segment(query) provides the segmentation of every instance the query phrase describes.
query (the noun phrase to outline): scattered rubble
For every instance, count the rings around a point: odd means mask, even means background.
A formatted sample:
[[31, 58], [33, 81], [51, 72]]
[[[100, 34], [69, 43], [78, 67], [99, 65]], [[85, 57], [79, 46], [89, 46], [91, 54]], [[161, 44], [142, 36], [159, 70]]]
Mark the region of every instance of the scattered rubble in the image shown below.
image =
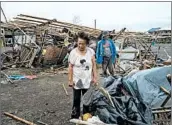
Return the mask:
[[[58, 21], [55, 19], [48, 19], [22, 14], [20, 14], [11, 21], [5, 23], [1, 23], [1, 33], [2, 31], [1, 38], [3, 39], [2, 44], [3, 44], [1, 57], [2, 59], [2, 69], [4, 68], [25, 67], [29, 68], [50, 66], [53, 65], [63, 65], [63, 61], [64, 57], [68, 54], [68, 51], [74, 47], [75, 43], [76, 36], [79, 31], [83, 31], [87, 32], [90, 36], [91, 40], [90, 45], [95, 51], [96, 43], [101, 37], [102, 30], [91, 28], [85, 26], [81, 26], [64, 22]], [[116, 42], [118, 52], [120, 56], [120, 60], [138, 60], [136, 61], [141, 62], [147, 59], [152, 60], [156, 60], [158, 53], [151, 50], [151, 42], [154, 36], [154, 34], [141, 33], [137, 32], [128, 32], [126, 28], [122, 28], [120, 32], [110, 31], [110, 37]]]
[[[29, 16], [31, 15], [20, 14], [11, 21], [5, 23], [1, 22], [1, 36], [2, 40], [0, 41], [1, 49], [1, 69], [19, 69], [23, 67], [26, 69], [32, 69], [41, 68], [40, 74], [42, 75], [53, 74], [51, 75], [60, 74], [67, 74], [67, 61], [70, 50], [74, 48], [76, 44], [76, 36], [79, 31], [84, 31], [88, 33], [90, 37], [90, 47], [96, 51], [96, 45], [101, 37], [102, 30], [97, 29], [84, 26], [77, 25], [56, 20], [57, 19], [47, 19], [39, 17]], [[138, 73], [144, 71], [149, 73], [156, 68], [165, 67], [171, 65], [171, 57], [168, 53], [163, 47], [164, 51], [167, 58], [165, 60], [159, 56], [161, 47], [160, 46], [153, 50], [151, 49], [156, 45], [154, 44], [162, 43], [161, 39], [169, 39], [169, 35], [167, 36], [163, 36], [163, 31], [153, 33], [129, 32], [126, 28], [122, 28], [120, 32], [110, 31], [110, 36], [115, 42], [119, 58], [117, 58], [114, 68], [116, 75], [124, 78], [129, 77], [131, 81], [134, 79], [133, 76]], [[8, 83], [14, 83], [14, 80], [29, 79], [34, 79], [40, 77], [35, 74], [24, 74], [20, 75], [10, 74], [1, 71], [1, 78], [3, 77]], [[158, 90], [166, 94], [166, 98], [161, 105], [161, 109], [156, 108], [152, 110], [154, 118], [154, 124], [159, 122], [155, 116], [163, 111], [164, 111], [164, 107], [169, 101], [171, 97], [169, 90], [159, 85]], [[113, 97], [113, 100], [111, 99], [113, 95], [109, 94], [109, 91], [99, 87], [97, 90], [101, 91], [109, 102], [107, 106], [111, 105], [113, 108], [118, 105], [119, 102], [115, 102], [116, 97]], [[66, 88], [64, 83], [61, 82], [60, 84], [63, 91], [67, 96], [66, 97], [71, 95]], [[7, 115], [24, 122], [30, 124], [34, 124], [17, 117], [10, 114], [6, 113]], [[94, 116], [92, 117], [96, 119], [90, 119], [90, 121], [98, 120], [99, 124], [105, 124], [100, 121], [100, 119], [105, 121], [105, 119]], [[71, 122], [78, 123], [87, 124], [91, 124], [86, 121], [78, 120], [71, 120]], [[121, 94], [125, 96], [132, 91], [127, 91], [123, 88], [119, 88], [121, 89]], [[169, 107], [167, 107], [165, 116], [169, 118]], [[121, 112], [121, 118], [125, 119], [127, 114]], [[144, 117], [140, 114], [138, 116], [142, 118], [141, 122], [146, 123]], [[170, 74], [166, 79], [171, 82]], [[41, 124], [47, 124], [41, 121], [36, 121]], [[133, 92], [128, 99], [133, 98]], [[138, 88], [142, 86], [139, 81]], [[129, 102], [136, 106], [135, 102]], [[5, 80], [0, 83], [6, 84]], [[120, 97], [121, 101], [124, 97]], [[126, 119], [130, 122], [131, 119]], [[135, 119], [133, 115], [132, 120]], [[137, 110], [139, 113], [139, 107]], [[146, 112], [142, 112], [143, 115]], [[149, 84], [147, 81], [145, 83]], [[45, 104], [48, 105], [48, 102]], [[137, 92], [141, 92], [140, 90]]]

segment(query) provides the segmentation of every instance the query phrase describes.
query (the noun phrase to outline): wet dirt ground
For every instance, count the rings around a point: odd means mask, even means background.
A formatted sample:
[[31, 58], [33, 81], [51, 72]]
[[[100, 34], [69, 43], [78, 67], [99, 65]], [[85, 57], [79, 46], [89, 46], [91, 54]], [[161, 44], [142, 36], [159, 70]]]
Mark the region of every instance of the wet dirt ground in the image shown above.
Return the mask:
[[[21, 118], [23, 118], [38, 125], [42, 125], [36, 122], [41, 121], [48, 124], [49, 125], [70, 125], [69, 121], [72, 104], [72, 89], [67, 86], [67, 74], [62, 73], [60, 74], [46, 74], [42, 75], [40, 74], [41, 73], [37, 74], [38, 79], [29, 80], [25, 80], [17, 81], [16, 80], [14, 84], [1, 84], [1, 109], [2, 125], [26, 125], [22, 123], [14, 120], [4, 115], [3, 112], [8, 112], [13, 114]], [[66, 95], [62, 85], [64, 83], [69, 94], [69, 96]], [[14, 74], [14, 72], [18, 72], [19, 73], [21, 71], [16, 71], [14, 69], [12, 74]], [[24, 71], [21, 72], [24, 73]]]
[[[16, 80], [14, 84], [6, 83], [8, 84], [0, 84], [1, 104], [1, 116], [2, 120], [1, 121], [1, 125], [25, 125], [25, 124], [15, 120], [8, 117], [3, 114], [4, 112], [8, 112], [17, 116], [24, 119], [34, 123], [38, 125], [42, 125], [36, 121], [41, 121], [45, 123], [47, 123], [47, 125], [72, 125], [69, 121], [72, 105], [72, 89], [67, 86], [67, 74], [63, 73], [56, 74], [52, 73], [48, 73], [48, 74], [38, 71], [37, 73], [37, 69], [32, 69], [32, 71], [29, 70], [31, 69], [10, 69], [6, 71], [8, 75], [13, 74], [27, 75], [36, 74], [38, 78], [37, 79], [29, 80], [23, 80], [17, 81]], [[69, 94], [69, 96], [66, 95], [62, 85], [64, 83]], [[171, 48], [170, 46], [167, 48], [167, 52], [171, 53]], [[159, 55], [162, 57], [166, 58], [164, 55], [163, 49], [159, 52], [163, 54], [163, 56]]]

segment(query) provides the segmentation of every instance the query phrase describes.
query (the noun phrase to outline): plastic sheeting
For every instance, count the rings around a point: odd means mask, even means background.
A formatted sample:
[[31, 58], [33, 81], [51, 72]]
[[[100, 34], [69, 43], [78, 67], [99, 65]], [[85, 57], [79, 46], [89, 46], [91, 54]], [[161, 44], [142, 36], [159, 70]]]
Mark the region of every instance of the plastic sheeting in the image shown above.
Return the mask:
[[12, 75], [7, 78], [9, 78], [13, 80], [17, 80], [30, 79], [34, 79], [38, 77], [35, 75], [30, 75], [26, 76], [20, 75]]
[[100, 119], [102, 121], [105, 123], [110, 124], [114, 124], [123, 125], [126, 123], [130, 125], [144, 125], [151, 124], [152, 118], [152, 116], [150, 106], [146, 105], [138, 100], [138, 99], [128, 95], [124, 91], [126, 90], [123, 88], [122, 79], [120, 78], [115, 78], [110, 76], [110, 77], [105, 78], [101, 87], [105, 88], [109, 93], [111, 97], [113, 104], [114, 102], [114, 108], [111, 104], [109, 100], [99, 89], [99, 87], [91, 87], [88, 91], [83, 97], [83, 104], [86, 105], [90, 105], [92, 114], [95, 116], [97, 115]]
[[[171, 88], [169, 83], [166, 77], [167, 74], [170, 74], [171, 69], [171, 65], [166, 67], [159, 67], [146, 70], [140, 71], [129, 76], [127, 76], [123, 78], [110, 76], [106, 78], [104, 78], [102, 84], [101, 83], [99, 87], [94, 87], [93, 85], [83, 97], [83, 104], [91, 107], [90, 110], [93, 115], [99, 117], [102, 122], [109, 124], [115, 124], [122, 125], [126, 124], [131, 125], [151, 125], [153, 120], [151, 107], [152, 108], [156, 108], [160, 106], [165, 99], [166, 97], [165, 93], [161, 90], [160, 89], [160, 85], [169, 91], [170, 91]], [[105, 88], [104, 89], [108, 91], [112, 101], [114, 103], [114, 107], [111, 103], [110, 100], [104, 93], [100, 91], [100, 86], [101, 87]]]
[[[166, 97], [165, 93], [161, 90], [160, 89], [160, 85], [169, 91], [170, 91], [171, 88], [169, 83], [166, 77], [167, 74], [171, 74], [171, 66], [166, 66], [168, 67], [159, 67], [146, 70], [141, 71], [131, 76], [127, 76], [124, 78], [123, 79], [123, 83], [128, 90], [129, 91], [131, 92], [132, 96], [136, 97], [141, 101], [145, 103], [150, 104], [153, 108], [160, 107], [161, 103], [162, 104]], [[170, 99], [168, 103], [167, 105], [170, 104]]]

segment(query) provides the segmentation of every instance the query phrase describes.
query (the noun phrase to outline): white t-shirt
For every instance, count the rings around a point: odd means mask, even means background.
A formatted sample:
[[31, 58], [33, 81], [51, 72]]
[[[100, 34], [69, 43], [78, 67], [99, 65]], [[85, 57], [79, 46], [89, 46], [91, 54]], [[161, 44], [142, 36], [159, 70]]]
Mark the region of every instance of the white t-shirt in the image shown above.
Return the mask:
[[91, 86], [90, 85], [92, 78], [92, 58], [95, 54], [94, 50], [88, 47], [86, 49], [86, 54], [84, 56], [79, 54], [78, 52], [78, 48], [73, 49], [70, 53], [69, 58], [69, 64], [70, 62], [73, 66], [73, 81], [75, 85], [74, 88], [77, 89], [87, 89]]

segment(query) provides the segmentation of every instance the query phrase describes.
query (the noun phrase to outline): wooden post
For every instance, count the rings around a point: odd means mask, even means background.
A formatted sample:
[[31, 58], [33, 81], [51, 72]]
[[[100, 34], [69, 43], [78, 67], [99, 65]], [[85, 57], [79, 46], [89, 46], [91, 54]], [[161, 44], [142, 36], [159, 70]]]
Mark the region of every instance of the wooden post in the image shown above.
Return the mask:
[[23, 44], [23, 39], [24, 39], [22, 34], [22, 46]]
[[24, 119], [18, 117], [14, 115], [7, 112], [4, 113], [4, 114], [9, 117], [10, 117], [16, 120], [26, 124], [29, 125], [37, 125]]
[[12, 40], [13, 46], [14, 48], [15, 41], [15, 37], [14, 30], [11, 30], [12, 34]]
[[142, 62], [141, 53], [141, 47], [139, 45], [139, 61]]
[[27, 41], [27, 39], [26, 41], [27, 37], [25, 34], [25, 45]]
[[69, 95], [64, 84], [62, 84], [64, 90], [67, 96]]
[[94, 26], [96, 30], [96, 18], [94, 21]]

